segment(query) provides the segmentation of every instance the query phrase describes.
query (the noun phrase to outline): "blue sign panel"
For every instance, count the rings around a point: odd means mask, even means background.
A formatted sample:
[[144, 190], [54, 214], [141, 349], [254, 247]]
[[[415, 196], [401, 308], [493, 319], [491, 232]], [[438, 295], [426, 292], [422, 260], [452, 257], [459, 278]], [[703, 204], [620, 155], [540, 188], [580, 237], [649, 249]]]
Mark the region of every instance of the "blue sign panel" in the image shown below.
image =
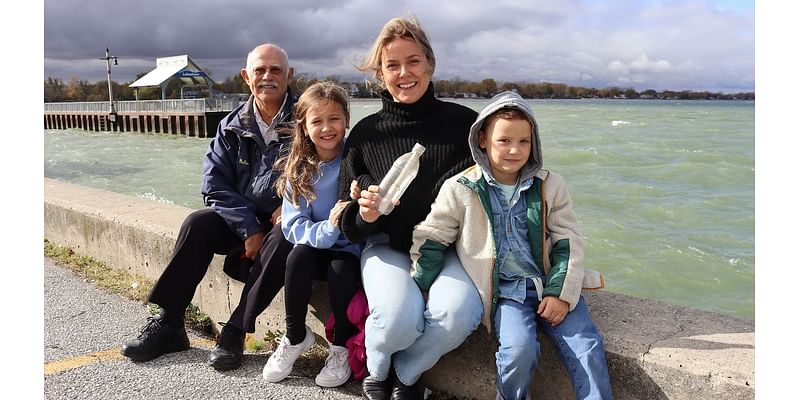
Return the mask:
[[180, 71], [177, 75], [177, 76], [182, 77], [203, 77], [207, 75], [202, 71], [195, 71], [183, 70], [185, 71]]

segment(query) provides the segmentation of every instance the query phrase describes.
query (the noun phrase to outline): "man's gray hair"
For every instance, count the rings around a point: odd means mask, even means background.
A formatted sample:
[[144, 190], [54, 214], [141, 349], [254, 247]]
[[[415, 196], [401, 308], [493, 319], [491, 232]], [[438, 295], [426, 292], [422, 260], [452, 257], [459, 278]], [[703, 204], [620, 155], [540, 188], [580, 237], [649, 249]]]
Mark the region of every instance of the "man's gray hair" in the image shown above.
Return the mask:
[[251, 62], [254, 57], [255, 57], [258, 50], [266, 46], [275, 48], [275, 49], [279, 50], [283, 57], [286, 65], [285, 66], [288, 71], [289, 65], [289, 60], [287, 52], [282, 48], [278, 45], [273, 43], [266, 43], [255, 47], [251, 52], [249, 52], [247, 56], [245, 68], [250, 72]]

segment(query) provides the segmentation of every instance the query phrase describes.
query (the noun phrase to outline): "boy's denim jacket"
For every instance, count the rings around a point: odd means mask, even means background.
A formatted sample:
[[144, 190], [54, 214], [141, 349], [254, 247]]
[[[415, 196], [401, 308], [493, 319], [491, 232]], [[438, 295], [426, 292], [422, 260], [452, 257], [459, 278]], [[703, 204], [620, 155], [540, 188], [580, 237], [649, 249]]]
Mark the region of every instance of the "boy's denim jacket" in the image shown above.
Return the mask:
[[[489, 175], [483, 175], [487, 182], [492, 216], [492, 226], [497, 256], [496, 260], [499, 270], [498, 295], [502, 298], [510, 299], [522, 304], [525, 300], [527, 295], [527, 281], [531, 279], [537, 291], [538, 299], [542, 300], [544, 274], [534, 260], [530, 245], [528, 241], [528, 231], [526, 213], [525, 194], [532, 184], [532, 179], [525, 179], [517, 184], [511, 199], [507, 199], [498, 183]], [[511, 267], [505, 263], [511, 254], [516, 260], [518, 267]]]

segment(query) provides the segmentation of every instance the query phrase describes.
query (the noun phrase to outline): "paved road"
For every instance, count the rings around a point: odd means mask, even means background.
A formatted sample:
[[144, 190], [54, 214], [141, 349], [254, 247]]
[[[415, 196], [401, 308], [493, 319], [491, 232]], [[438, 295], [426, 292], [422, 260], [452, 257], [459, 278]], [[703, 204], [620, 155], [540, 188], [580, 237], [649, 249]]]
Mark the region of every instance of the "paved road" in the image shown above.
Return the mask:
[[168, 354], [146, 363], [133, 363], [119, 355], [119, 348], [123, 342], [135, 338], [149, 314], [145, 305], [108, 293], [86, 282], [66, 268], [55, 265], [53, 261], [45, 258], [44, 267], [44, 395], [45, 399], [237, 399], [360, 399], [360, 383], [351, 381], [337, 389], [323, 389], [315, 385], [313, 379], [322, 366], [323, 361], [301, 356], [291, 376], [276, 385], [262, 381], [260, 373], [269, 355], [246, 353], [243, 366], [236, 370], [221, 373], [204, 364], [214, 343], [190, 331], [192, 347], [189, 351]]

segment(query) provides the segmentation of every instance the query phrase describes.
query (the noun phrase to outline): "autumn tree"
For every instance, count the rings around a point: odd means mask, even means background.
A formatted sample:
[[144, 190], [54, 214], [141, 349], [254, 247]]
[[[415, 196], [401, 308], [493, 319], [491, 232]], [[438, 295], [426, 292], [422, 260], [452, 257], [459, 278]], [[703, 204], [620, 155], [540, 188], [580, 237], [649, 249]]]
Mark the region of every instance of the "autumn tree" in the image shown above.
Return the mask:
[[250, 93], [249, 87], [241, 75], [237, 73], [226, 79], [222, 82], [214, 85], [214, 89], [221, 92], [226, 93]]
[[65, 92], [65, 86], [62, 79], [58, 78], [48, 77], [44, 82], [44, 102], [61, 102], [66, 100]]
[[446, 79], [439, 80], [434, 80], [434, 88], [436, 92], [437, 96], [444, 97], [451, 97], [455, 94], [455, 90], [453, 85], [451, 81]]
[[623, 93], [626, 98], [631, 99], [635, 99], [639, 97], [639, 93], [635, 90], [632, 88], [627, 88]]
[[655, 90], [651, 89], [644, 90], [646, 91], [641, 92], [640, 96], [647, 96], [651, 98], [655, 98], [659, 95], [658, 94]]
[[497, 82], [493, 79], [491, 78], [487, 78], [482, 81], [483, 89], [484, 89], [487, 96], [493, 96], [498, 92], [497, 88], [498, 88]]
[[76, 77], [71, 77], [65, 88], [65, 100], [70, 101], [86, 101], [90, 89], [88, 88], [89, 84], [87, 80], [82, 80]]

